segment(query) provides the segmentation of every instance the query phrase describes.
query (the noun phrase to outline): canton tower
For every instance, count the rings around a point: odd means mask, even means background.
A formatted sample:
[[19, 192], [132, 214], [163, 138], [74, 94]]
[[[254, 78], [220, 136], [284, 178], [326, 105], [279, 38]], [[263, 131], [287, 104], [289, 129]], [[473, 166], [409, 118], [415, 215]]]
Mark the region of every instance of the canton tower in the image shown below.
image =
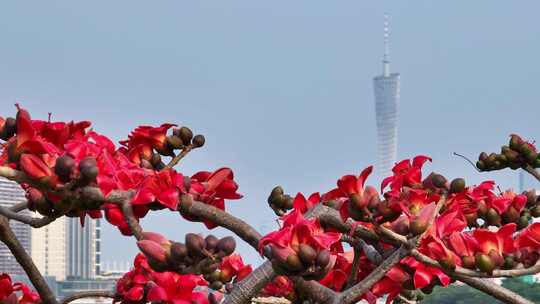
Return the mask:
[[375, 111], [377, 128], [377, 150], [378, 162], [376, 167], [379, 178], [383, 178], [391, 175], [391, 169], [396, 161], [397, 151], [397, 132], [399, 91], [400, 93], [399, 82], [400, 77], [399, 73], [390, 73], [389, 48], [389, 38], [390, 34], [389, 27], [389, 17], [385, 13], [384, 20], [384, 52], [382, 64], [382, 74], [374, 78]]

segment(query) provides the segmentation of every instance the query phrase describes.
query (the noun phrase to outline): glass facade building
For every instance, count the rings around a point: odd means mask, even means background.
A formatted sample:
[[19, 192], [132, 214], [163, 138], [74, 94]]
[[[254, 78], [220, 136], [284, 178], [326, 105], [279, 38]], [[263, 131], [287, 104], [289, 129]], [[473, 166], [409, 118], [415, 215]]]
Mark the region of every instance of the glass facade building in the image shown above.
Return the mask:
[[[11, 207], [18, 203], [26, 201], [25, 192], [17, 183], [0, 177], [0, 205], [4, 207]], [[24, 272], [17, 262], [14, 257], [6, 246], [0, 242], [0, 273], [5, 272], [11, 274], [17, 275], [19, 274], [23, 276]], [[10, 221], [10, 225], [21, 244], [26, 250], [28, 253], [31, 249], [31, 227], [16, 221]], [[23, 211], [21, 212], [30, 213], [27, 211]]]

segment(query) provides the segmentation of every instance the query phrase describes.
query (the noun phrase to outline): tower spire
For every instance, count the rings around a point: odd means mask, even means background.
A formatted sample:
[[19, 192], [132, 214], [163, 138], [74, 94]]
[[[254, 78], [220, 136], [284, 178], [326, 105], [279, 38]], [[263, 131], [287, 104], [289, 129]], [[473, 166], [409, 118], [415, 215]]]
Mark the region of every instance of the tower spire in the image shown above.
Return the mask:
[[390, 72], [389, 49], [389, 38], [390, 34], [389, 23], [389, 16], [386, 12], [384, 15], [384, 37], [383, 35], [384, 43], [383, 65], [383, 76], [386, 77], [390, 76]]

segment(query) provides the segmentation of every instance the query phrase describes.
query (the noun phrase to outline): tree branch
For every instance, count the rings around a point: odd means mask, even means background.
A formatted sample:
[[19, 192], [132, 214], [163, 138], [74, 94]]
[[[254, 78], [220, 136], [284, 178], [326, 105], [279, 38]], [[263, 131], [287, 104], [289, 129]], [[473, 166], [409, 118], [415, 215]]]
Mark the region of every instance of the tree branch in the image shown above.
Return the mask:
[[118, 296], [115, 291], [99, 290], [90, 290], [88, 291], [77, 292], [67, 296], [61, 300], [61, 304], [66, 304], [82, 298], [109, 298], [114, 299], [118, 298]]
[[29, 225], [34, 228], [39, 228], [47, 225], [51, 223], [56, 220], [56, 217], [48, 217], [36, 218], [15, 212], [8, 208], [0, 206], [0, 214], [6, 217], [11, 220], [13, 220]]
[[179, 154], [172, 158], [172, 159], [164, 168], [164, 169], [168, 169], [172, 168], [178, 164], [180, 160], [186, 156], [186, 155], [195, 147], [191, 144], [182, 149], [182, 150]]
[[141, 240], [145, 237], [142, 236], [143, 231], [138, 221], [135, 217], [133, 213], [132, 207], [129, 201], [126, 200], [120, 204], [124, 217], [134, 236], [137, 240]]
[[259, 241], [263, 237], [255, 229], [245, 222], [222, 210], [210, 205], [200, 202], [194, 201], [190, 195], [182, 195], [178, 209], [181, 214], [189, 216], [208, 220], [224, 228], [228, 229], [257, 250]]
[[0, 216], [0, 239], [9, 249], [17, 261], [24, 270], [38, 293], [43, 303], [47, 303], [54, 304], [58, 303], [54, 295], [41, 274], [24, 248], [20, 243], [9, 225], [8, 219], [4, 216]]
[[535, 178], [536, 178], [536, 180], [540, 181], [540, 173], [534, 168], [531, 165], [527, 164], [523, 169], [530, 174]]
[[341, 294], [341, 299], [340, 303], [348, 304], [351, 303], [355, 303], [361, 295], [368, 291], [372, 286], [385, 276], [388, 271], [394, 266], [399, 263], [401, 259], [408, 255], [409, 251], [406, 247], [402, 245], [399, 249], [394, 252], [390, 257], [385, 260], [366, 277], [361, 281]]
[[25, 201], [18, 203], [10, 207], [10, 211], [15, 212], [19, 212], [28, 208], [28, 201]]
[[485, 280], [477, 278], [473, 278], [459, 274], [453, 273], [455, 274], [450, 275], [455, 279], [463, 282], [470, 286], [483, 292], [505, 303], [518, 304], [533, 304], [533, 302], [507, 289], [492, 282]]
[[[270, 261], [266, 261], [265, 263], [256, 269], [249, 275], [241, 281], [237, 283], [232, 291], [225, 299], [223, 303], [226, 304], [236, 304], [247, 303], [252, 298], [268, 283], [276, 276]], [[328, 289], [319, 283], [317, 282], [310, 282], [310, 287], [305, 289], [305, 291], [309, 297], [318, 298], [322, 295], [328, 295]], [[321, 217], [329, 208], [321, 204], [317, 204], [304, 215], [306, 219]], [[208, 219], [213, 221], [220, 226], [225, 224], [224, 220], [230, 220], [234, 219], [234, 222], [242, 222], [231, 215], [206, 218], [210, 215], [201, 212], [198, 215], [202, 218]], [[256, 249], [258, 248], [258, 243], [260, 238], [260, 234], [258, 240], [250, 242], [246, 241]], [[240, 233], [240, 237], [244, 239], [246, 237], [241, 230]], [[189, 207], [189, 203], [180, 206], [183, 208]], [[208, 210], [212, 210], [210, 207], [205, 206]], [[295, 280], [304, 280], [300, 277]], [[229, 229], [236, 233], [238, 233], [235, 230]], [[216, 216], [219, 212], [215, 210]], [[244, 224], [253, 229], [248, 224]], [[228, 229], [227, 226], [222, 226]]]
[[358, 272], [360, 267], [360, 260], [362, 251], [359, 247], [354, 247], [354, 256], [351, 268], [351, 271], [345, 285], [345, 289], [347, 289], [354, 285], [356, 283], [357, 279]]

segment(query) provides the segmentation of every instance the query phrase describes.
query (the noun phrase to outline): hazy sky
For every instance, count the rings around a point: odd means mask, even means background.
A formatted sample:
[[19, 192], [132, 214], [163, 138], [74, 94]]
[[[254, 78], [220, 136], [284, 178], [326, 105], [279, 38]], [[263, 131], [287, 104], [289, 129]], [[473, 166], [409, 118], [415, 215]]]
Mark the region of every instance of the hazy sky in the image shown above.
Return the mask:
[[[429, 168], [450, 177], [463, 176], [472, 183], [495, 177], [503, 187], [516, 187], [517, 179], [515, 172], [478, 174], [464, 161], [450, 155], [454, 150], [475, 158], [481, 150], [495, 150], [508, 139], [510, 133], [517, 132], [533, 139], [540, 138], [538, 81], [540, 45], [539, 1], [232, 1], [12, 1], [3, 3], [0, 8], [0, 95], [1, 115], [14, 113], [13, 103], [18, 100], [37, 117], [46, 118], [47, 112], [52, 112], [55, 119], [88, 119], [93, 121], [95, 129], [119, 140], [137, 125], [170, 122], [187, 125], [208, 138], [206, 147], [189, 155], [178, 169], [186, 174], [228, 166], [234, 169], [244, 200], [227, 203], [229, 210], [259, 228], [267, 230], [275, 227], [275, 217], [266, 204], [267, 193], [278, 183], [291, 193], [330, 190], [340, 176], [359, 171], [376, 160], [374, 108], [372, 78], [381, 72], [383, 12], [391, 13], [391, 52], [392, 70], [402, 73], [399, 127], [399, 158], [408, 158], [418, 154], [431, 155], [435, 161]], [[176, 214], [156, 213], [146, 217], [142, 224], [146, 230], [162, 230], [172, 239], [182, 239], [187, 230], [203, 231], [202, 224], [186, 222]], [[113, 228], [104, 224], [103, 261], [127, 261], [136, 253], [133, 239], [123, 237]], [[243, 246], [249, 261], [256, 262], [256, 254]]]

